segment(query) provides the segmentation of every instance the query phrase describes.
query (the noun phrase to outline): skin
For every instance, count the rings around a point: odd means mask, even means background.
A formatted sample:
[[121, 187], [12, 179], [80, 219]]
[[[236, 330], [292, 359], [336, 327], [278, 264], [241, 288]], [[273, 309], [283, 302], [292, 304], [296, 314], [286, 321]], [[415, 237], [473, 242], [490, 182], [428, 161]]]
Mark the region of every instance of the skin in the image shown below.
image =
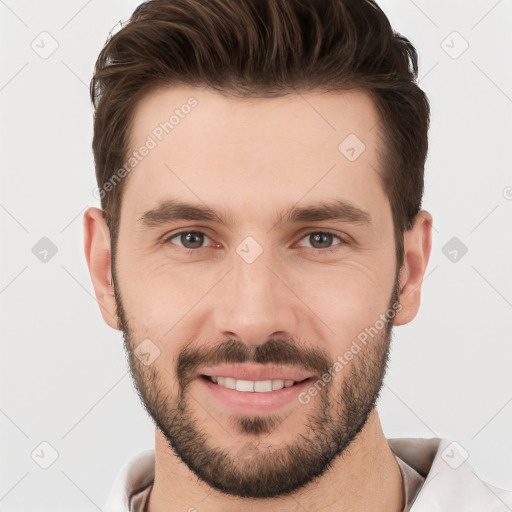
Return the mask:
[[[95, 292], [105, 322], [114, 329], [122, 327], [137, 388], [147, 405], [155, 405], [157, 390], [162, 406], [154, 415], [176, 410], [181, 390], [188, 415], [207, 436], [209, 447], [225, 451], [235, 470], [248, 471], [255, 465], [265, 470], [265, 456], [280, 447], [298, 445], [305, 436], [311, 438], [310, 420], [328, 407], [330, 428], [346, 406], [347, 383], [353, 369], [354, 383], [374, 396], [379, 389], [371, 389], [364, 375], [364, 361], [378, 361], [384, 374], [384, 349], [390, 343], [390, 332], [382, 331], [332, 379], [331, 383], [304, 405], [294, 400], [274, 417], [280, 420], [262, 432], [241, 430], [239, 418], [209, 396], [197, 378], [183, 387], [177, 375], [177, 362], [187, 349], [212, 354], [228, 339], [242, 344], [252, 354], [270, 339], [290, 339], [296, 355], [308, 350], [325, 356], [331, 362], [348, 350], [357, 336], [388, 310], [396, 286], [401, 307], [394, 317], [394, 325], [405, 325], [415, 317], [420, 305], [421, 287], [431, 249], [432, 215], [423, 209], [416, 217], [413, 228], [404, 235], [405, 257], [397, 283], [395, 279], [396, 262], [391, 209], [379, 177], [379, 115], [370, 97], [360, 90], [325, 94], [313, 92], [269, 99], [229, 99], [207, 89], [179, 87], [154, 91], [137, 104], [131, 138], [132, 150], [140, 147], [155, 127], [192, 95], [199, 103], [126, 177], [114, 270], [109, 232], [100, 209], [90, 207], [84, 214], [85, 252]], [[178, 510], [219, 511], [324, 510], [354, 510], [398, 512], [404, 509], [403, 490], [399, 467], [382, 430], [377, 410], [372, 407], [362, 428], [319, 476], [288, 494], [256, 499], [222, 492], [199, 477], [171, 448], [168, 433], [157, 426], [155, 440], [156, 464], [155, 481], [149, 502], [149, 511]], [[277, 226], [277, 216], [292, 205], [304, 206], [331, 199], [342, 199], [370, 214], [371, 225], [332, 220]], [[141, 226], [140, 215], [171, 197], [210, 207], [221, 216], [229, 213], [236, 223], [181, 221], [153, 227]], [[182, 230], [206, 233], [202, 247], [189, 255], [179, 236], [165, 243], [158, 242]], [[355, 161], [350, 161], [337, 149], [342, 139], [354, 132], [367, 148]], [[133, 349], [148, 338], [160, 349], [160, 355], [147, 367], [133, 357]], [[264, 251], [249, 265], [235, 250], [248, 235], [254, 238]], [[317, 232], [335, 234], [328, 253], [309, 236]], [[115, 296], [109, 280], [115, 280]]]

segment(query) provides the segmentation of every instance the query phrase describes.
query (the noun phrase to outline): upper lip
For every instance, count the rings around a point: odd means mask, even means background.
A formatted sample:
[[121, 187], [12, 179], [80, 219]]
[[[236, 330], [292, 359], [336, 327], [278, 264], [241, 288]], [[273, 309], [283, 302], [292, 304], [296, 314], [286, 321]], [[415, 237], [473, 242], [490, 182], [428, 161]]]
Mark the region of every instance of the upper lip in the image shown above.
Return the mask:
[[212, 377], [230, 377], [239, 380], [250, 380], [254, 381], [275, 380], [293, 380], [297, 382], [311, 377], [312, 375], [300, 370], [289, 367], [270, 365], [244, 364], [237, 364], [235, 365], [221, 365], [213, 367], [208, 367], [201, 370], [197, 376], [204, 375]]

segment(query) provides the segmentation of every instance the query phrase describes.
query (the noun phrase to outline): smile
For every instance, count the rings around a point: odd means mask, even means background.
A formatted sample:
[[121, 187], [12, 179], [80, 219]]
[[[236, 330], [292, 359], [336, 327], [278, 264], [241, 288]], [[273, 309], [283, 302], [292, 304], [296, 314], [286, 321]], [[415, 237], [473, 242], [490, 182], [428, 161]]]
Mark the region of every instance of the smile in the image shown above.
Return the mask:
[[231, 377], [211, 376], [201, 375], [211, 382], [223, 387], [234, 390], [245, 392], [251, 392], [264, 393], [279, 390], [285, 387], [290, 387], [302, 381], [295, 381], [290, 379], [256, 380], [250, 380], [236, 379]]

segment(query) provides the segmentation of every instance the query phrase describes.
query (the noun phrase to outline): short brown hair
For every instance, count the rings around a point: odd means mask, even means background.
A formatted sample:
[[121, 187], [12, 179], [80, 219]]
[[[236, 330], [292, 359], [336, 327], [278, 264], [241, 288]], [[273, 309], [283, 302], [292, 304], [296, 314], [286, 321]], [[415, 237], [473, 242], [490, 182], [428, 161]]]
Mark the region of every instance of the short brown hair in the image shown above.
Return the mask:
[[[146, 95], [157, 88], [176, 85], [206, 86], [227, 96], [248, 97], [276, 97], [291, 93], [318, 90], [327, 92], [359, 88], [370, 94], [380, 114], [379, 131], [382, 143], [381, 180], [390, 202], [394, 223], [397, 269], [402, 265], [404, 253], [403, 233], [410, 229], [421, 206], [424, 184], [424, 166], [428, 149], [429, 105], [427, 97], [417, 84], [417, 52], [408, 39], [393, 30], [386, 16], [374, 0], [151, 0], [140, 4], [122, 29], [109, 37], [97, 60], [90, 88], [91, 99], [95, 108], [93, 147], [98, 187], [100, 191], [126, 160], [135, 105]], [[101, 195], [101, 204], [111, 235], [114, 255], [124, 179]]]

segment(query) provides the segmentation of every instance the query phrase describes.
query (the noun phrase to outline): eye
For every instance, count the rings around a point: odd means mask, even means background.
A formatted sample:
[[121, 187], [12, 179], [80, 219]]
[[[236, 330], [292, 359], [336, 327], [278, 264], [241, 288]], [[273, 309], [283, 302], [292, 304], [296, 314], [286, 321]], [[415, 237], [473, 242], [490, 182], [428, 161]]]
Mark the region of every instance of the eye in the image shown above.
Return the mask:
[[[196, 250], [202, 248], [203, 243], [206, 239], [211, 240], [207, 235], [199, 231], [182, 231], [165, 238], [164, 243], [170, 242], [182, 247], [188, 250]], [[180, 243], [171, 242], [176, 238]]]
[[[319, 231], [314, 231], [306, 234], [302, 239], [310, 240], [313, 246], [311, 248], [318, 252], [335, 252], [339, 247], [336, 246], [343, 246], [349, 243], [341, 237], [329, 232]], [[341, 243], [337, 244], [333, 247], [332, 244], [334, 239], [338, 239]]]

